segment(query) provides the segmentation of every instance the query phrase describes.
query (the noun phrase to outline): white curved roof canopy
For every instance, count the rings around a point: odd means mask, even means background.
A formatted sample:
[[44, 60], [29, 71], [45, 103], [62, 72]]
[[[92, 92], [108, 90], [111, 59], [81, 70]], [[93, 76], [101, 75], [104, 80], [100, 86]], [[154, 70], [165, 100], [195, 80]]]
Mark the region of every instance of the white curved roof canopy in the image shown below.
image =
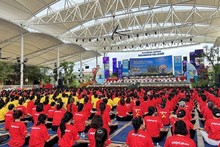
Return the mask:
[[28, 59], [28, 62], [26, 64], [43, 66], [54, 67], [54, 64], [57, 60], [57, 50], [59, 47], [60, 61], [66, 61], [77, 62], [81, 60], [75, 56], [79, 55], [81, 52], [82, 56], [82, 59], [86, 59], [93, 58], [101, 55], [97, 53], [87, 54], [91, 52], [86, 50], [82, 47], [78, 45], [73, 43], [69, 44], [64, 43], [60, 40], [50, 35], [42, 33], [32, 33], [27, 31], [21, 27], [17, 25], [2, 19], [0, 19], [0, 40], [1, 56], [0, 60], [5, 61], [13, 62], [17, 62], [17, 57], [20, 57], [21, 39], [21, 34], [23, 34], [24, 39], [24, 58]]
[[[11, 21], [29, 30], [33, 31], [42, 32], [53, 36], [61, 40], [76, 44], [88, 49], [100, 52], [108, 52], [125, 51], [140, 50], [174, 48], [182, 46], [186, 46], [203, 43], [214, 43], [216, 38], [220, 36], [220, 16], [219, 9], [220, 4], [219, 0], [135, 0], [31, 0], [31, 2], [28, 0], [2, 0], [0, 3], [0, 17]], [[116, 32], [122, 31], [121, 35], [112, 32], [116, 29]], [[41, 65], [47, 62], [37, 63]], [[46, 57], [41, 56], [42, 60]]]

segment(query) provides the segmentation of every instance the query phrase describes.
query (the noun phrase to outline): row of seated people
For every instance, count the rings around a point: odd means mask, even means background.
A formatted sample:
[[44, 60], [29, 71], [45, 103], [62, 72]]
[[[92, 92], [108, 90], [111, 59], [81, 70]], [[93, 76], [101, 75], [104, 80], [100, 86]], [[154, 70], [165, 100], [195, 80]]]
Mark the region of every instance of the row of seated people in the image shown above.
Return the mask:
[[127, 79], [128, 78], [122, 79], [106, 80], [105, 84], [106, 82], [106, 84], [111, 83], [138, 83], [136, 82], [140, 83], [155, 82], [173, 82], [182, 81], [186, 81], [186, 79], [182, 80], [178, 78], [174, 78], [174, 77], [172, 78], [143, 78], [129, 79], [131, 78]]
[[[199, 97], [195, 91], [190, 97], [189, 93], [185, 93], [185, 96], [181, 91], [177, 91], [176, 95], [170, 94], [167, 99], [158, 98], [156, 99], [147, 99], [147, 97], [140, 99], [135, 96], [130, 103], [130, 107], [127, 107], [124, 105], [128, 98], [125, 99], [120, 97], [117, 109], [117, 116], [116, 116], [118, 120], [122, 120], [127, 117], [131, 116], [133, 111], [133, 116], [129, 118], [135, 118], [139, 116], [143, 116], [143, 119], [145, 123], [145, 127], [147, 131], [155, 143], [161, 140], [167, 135], [167, 130], [163, 128], [163, 125], [167, 125], [171, 122], [173, 129], [173, 133], [175, 129], [174, 124], [177, 120], [184, 120], [185, 124], [187, 124], [187, 130], [193, 139], [193, 133], [189, 132], [194, 128], [190, 121], [195, 122], [192, 118], [191, 111], [193, 110], [194, 102], [193, 104], [194, 99]], [[96, 109], [98, 105], [100, 110], [95, 114], [101, 115], [104, 121], [104, 127], [107, 131], [109, 135], [112, 129], [108, 126], [111, 126], [109, 111], [107, 108], [108, 105], [110, 107], [106, 101], [106, 98], [99, 97], [96, 103]], [[77, 127], [77, 116], [85, 115], [83, 113], [79, 114], [83, 109], [83, 104], [78, 104], [77, 107], [78, 111], [74, 111], [75, 107], [74, 103], [70, 101], [66, 107], [68, 111], [72, 113], [74, 117], [74, 125], [77, 129], [78, 134], [79, 133], [85, 130], [86, 119], [80, 121]], [[62, 117], [66, 112], [63, 107], [63, 103], [61, 99], [58, 98], [54, 113], [54, 116], [49, 119], [53, 118], [52, 123], [52, 130], [56, 131], [59, 127]], [[49, 115], [49, 110], [45, 113], [45, 108], [42, 103], [39, 103], [41, 101], [36, 99], [35, 101], [36, 105], [36, 109], [35, 113], [32, 112], [33, 119], [36, 126], [38, 117], [41, 113], [40, 112], [44, 113]], [[122, 112], [126, 112], [126, 116], [123, 116], [119, 113], [123, 111], [123, 106], [127, 108]], [[89, 101], [89, 99], [87, 96], [83, 98], [84, 104]], [[161, 113], [160, 109], [168, 109], [168, 115], [166, 116], [167, 111], [163, 113]], [[180, 100], [179, 104], [179, 108], [175, 111], [176, 103]], [[63, 111], [62, 115], [56, 115], [60, 113], [55, 114], [55, 112], [60, 112], [62, 108]], [[20, 98], [19, 101], [20, 107], [22, 104], [22, 98]], [[174, 112], [176, 112], [176, 115], [170, 115], [174, 109]], [[93, 106], [95, 105], [94, 100], [91, 100]], [[114, 131], [116, 125], [112, 125]], [[147, 114], [143, 112], [147, 110]], [[46, 97], [45, 101], [49, 100]], [[143, 104], [146, 103], [145, 107]], [[19, 106], [15, 107], [18, 109]], [[36, 101], [39, 101], [37, 104]], [[183, 99], [183, 97], [187, 97]], [[12, 105], [7, 105], [10, 106]], [[214, 115], [215, 117], [215, 112]]]

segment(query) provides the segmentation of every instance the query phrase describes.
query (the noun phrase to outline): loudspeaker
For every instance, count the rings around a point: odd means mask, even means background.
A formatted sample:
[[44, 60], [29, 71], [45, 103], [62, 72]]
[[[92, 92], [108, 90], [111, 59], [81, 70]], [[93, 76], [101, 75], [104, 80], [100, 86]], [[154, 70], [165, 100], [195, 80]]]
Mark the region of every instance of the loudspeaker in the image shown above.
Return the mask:
[[85, 69], [89, 69], [89, 66], [85, 66]]
[[58, 79], [58, 86], [63, 86], [63, 79]]
[[39, 85], [40, 83], [38, 80], [34, 80], [34, 85]]
[[215, 82], [217, 87], [220, 87], [220, 74], [216, 74], [215, 77]]

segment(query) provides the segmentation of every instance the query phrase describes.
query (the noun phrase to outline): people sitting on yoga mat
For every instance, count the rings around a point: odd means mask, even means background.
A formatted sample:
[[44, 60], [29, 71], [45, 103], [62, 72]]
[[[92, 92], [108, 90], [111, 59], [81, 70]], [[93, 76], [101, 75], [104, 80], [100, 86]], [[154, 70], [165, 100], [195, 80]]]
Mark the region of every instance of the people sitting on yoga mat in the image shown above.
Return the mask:
[[171, 129], [172, 133], [173, 133], [175, 129], [174, 125], [176, 121], [181, 120], [183, 120], [185, 123], [187, 128], [188, 134], [186, 135], [192, 139], [194, 139], [195, 133], [195, 128], [193, 124], [186, 118], [185, 117], [186, 113], [185, 110], [181, 109], [180, 109], [177, 114], [178, 115], [171, 115], [170, 117], [170, 121], [172, 125], [172, 131]]
[[143, 120], [141, 116], [134, 118], [132, 121], [132, 123], [134, 130], [131, 130], [128, 134], [126, 140], [126, 145], [130, 147], [153, 147], [154, 145], [152, 141], [152, 139], [150, 135], [145, 130], [145, 125]]
[[201, 129], [200, 132], [204, 139], [207, 143], [214, 146], [218, 146], [220, 143], [220, 109], [218, 108], [213, 108], [212, 112], [214, 117], [212, 118], [214, 119], [210, 119], [206, 120], [205, 124], [204, 129]]
[[128, 121], [132, 120], [132, 115], [126, 110], [128, 110], [125, 104], [125, 100], [123, 99], [122, 98], [119, 102], [117, 107], [116, 110], [117, 115], [116, 116], [117, 121]]
[[26, 126], [24, 122], [20, 121], [20, 120], [22, 116], [22, 112], [20, 110], [16, 110], [13, 114], [14, 120], [14, 122], [12, 122], [9, 128], [9, 133], [11, 137], [9, 143], [7, 144], [11, 147], [20, 147], [24, 145], [27, 145], [28, 143], [27, 127]]
[[144, 118], [145, 126], [146, 130], [152, 138], [153, 142], [159, 142], [163, 140], [163, 138], [167, 136], [168, 130], [169, 129], [164, 129], [164, 127], [161, 119], [156, 115], [156, 111], [155, 107], [151, 106], [148, 109], [147, 117], [146, 115]]
[[103, 120], [103, 127], [106, 128], [107, 132], [108, 130], [108, 134], [110, 134], [114, 132], [118, 127], [118, 124], [116, 123], [112, 123], [110, 117], [109, 113], [110, 112], [106, 111], [106, 104], [103, 102], [102, 101], [99, 105], [100, 112], [99, 110], [96, 114], [97, 115], [101, 115]]
[[164, 147], [196, 147], [196, 145], [194, 141], [195, 140], [193, 140], [187, 136], [188, 132], [187, 127], [184, 121], [182, 120], [178, 120], [177, 122], [176, 120], [174, 127], [175, 125], [174, 134], [174, 135], [167, 138], [165, 143]]
[[40, 114], [38, 117], [38, 119], [37, 124], [32, 127], [30, 134], [29, 147], [49, 147], [57, 143], [58, 139], [57, 135], [50, 136], [48, 132], [48, 130], [45, 124], [46, 122], [47, 116], [44, 114]]

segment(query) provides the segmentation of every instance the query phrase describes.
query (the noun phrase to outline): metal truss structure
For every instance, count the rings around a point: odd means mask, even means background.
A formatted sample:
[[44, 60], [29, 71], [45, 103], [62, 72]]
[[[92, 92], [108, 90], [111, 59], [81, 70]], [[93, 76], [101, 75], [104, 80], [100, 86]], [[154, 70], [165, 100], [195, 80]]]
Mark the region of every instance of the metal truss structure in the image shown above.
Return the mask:
[[[220, 34], [220, 14], [219, 12], [220, 0], [59, 0], [50, 0], [51, 2], [41, 8], [26, 19], [12, 20], [16, 23], [20, 23], [27, 28], [33, 30], [50, 34], [64, 41], [77, 44], [87, 49], [94, 50], [101, 53], [114, 52], [121, 52], [142, 50], [155, 49], [166, 49], [192, 45], [203, 43], [214, 43], [216, 39]], [[116, 26], [118, 34], [113, 33]]]

